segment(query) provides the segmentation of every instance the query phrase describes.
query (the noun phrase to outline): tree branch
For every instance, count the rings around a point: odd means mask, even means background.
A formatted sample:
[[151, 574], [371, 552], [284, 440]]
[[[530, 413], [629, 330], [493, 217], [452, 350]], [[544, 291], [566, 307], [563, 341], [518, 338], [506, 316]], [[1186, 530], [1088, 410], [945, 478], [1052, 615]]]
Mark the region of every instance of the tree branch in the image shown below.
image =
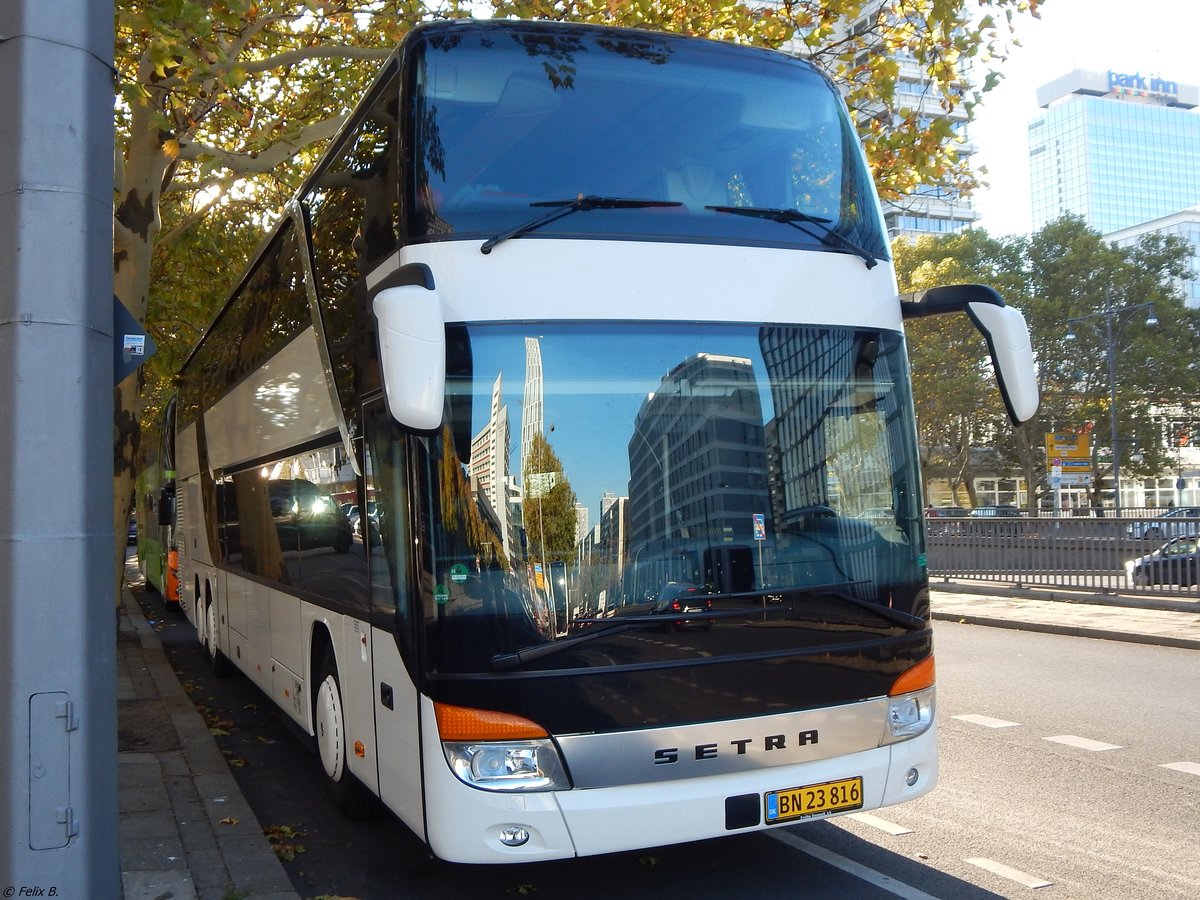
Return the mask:
[[241, 67], [245, 72], [258, 74], [312, 59], [339, 59], [382, 60], [390, 56], [395, 48], [371, 48], [363, 47], [322, 45], [287, 51], [258, 60], [242, 63]]
[[346, 115], [338, 115], [304, 127], [294, 137], [282, 138], [260, 152], [237, 152], [194, 141], [181, 143], [179, 156], [184, 159], [195, 160], [204, 157], [212, 158], [238, 176], [267, 173], [289, 159], [298, 151], [315, 143], [333, 136], [344, 121]]

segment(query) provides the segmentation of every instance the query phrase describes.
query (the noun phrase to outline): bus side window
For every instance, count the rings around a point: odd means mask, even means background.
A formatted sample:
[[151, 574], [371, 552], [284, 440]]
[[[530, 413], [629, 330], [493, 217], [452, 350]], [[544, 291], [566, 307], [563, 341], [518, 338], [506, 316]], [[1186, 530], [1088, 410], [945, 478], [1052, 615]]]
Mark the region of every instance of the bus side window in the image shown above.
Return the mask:
[[364, 404], [363, 414], [366, 440], [364, 474], [366, 499], [374, 501], [375, 516], [360, 517], [360, 532], [369, 547], [369, 571], [372, 612], [393, 622], [404, 648], [412, 651], [412, 608], [409, 512], [410, 508], [406, 435], [390, 416], [381, 397]]

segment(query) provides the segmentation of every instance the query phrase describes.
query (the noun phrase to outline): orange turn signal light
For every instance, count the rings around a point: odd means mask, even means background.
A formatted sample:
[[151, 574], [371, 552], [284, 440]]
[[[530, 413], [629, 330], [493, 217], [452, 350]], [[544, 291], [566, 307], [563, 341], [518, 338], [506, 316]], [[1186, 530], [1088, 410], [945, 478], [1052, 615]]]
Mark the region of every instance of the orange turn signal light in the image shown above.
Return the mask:
[[935, 684], [935, 669], [934, 656], [930, 655], [920, 662], [906, 670], [895, 680], [889, 692], [889, 696], [894, 696], [909, 693], [931, 687]]
[[439, 734], [443, 741], [494, 741], [535, 739], [549, 737], [545, 729], [530, 720], [511, 714], [501, 712], [461, 707], [435, 702], [434, 707]]

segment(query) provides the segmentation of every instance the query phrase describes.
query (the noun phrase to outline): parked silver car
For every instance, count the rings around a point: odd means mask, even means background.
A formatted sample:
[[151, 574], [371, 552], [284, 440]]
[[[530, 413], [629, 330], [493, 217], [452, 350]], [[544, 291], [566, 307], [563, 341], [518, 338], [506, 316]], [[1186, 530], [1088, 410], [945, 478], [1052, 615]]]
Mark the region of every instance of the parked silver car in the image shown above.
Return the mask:
[[1134, 539], [1158, 540], [1200, 533], [1200, 507], [1177, 507], [1151, 519], [1137, 521], [1127, 527], [1127, 534]]

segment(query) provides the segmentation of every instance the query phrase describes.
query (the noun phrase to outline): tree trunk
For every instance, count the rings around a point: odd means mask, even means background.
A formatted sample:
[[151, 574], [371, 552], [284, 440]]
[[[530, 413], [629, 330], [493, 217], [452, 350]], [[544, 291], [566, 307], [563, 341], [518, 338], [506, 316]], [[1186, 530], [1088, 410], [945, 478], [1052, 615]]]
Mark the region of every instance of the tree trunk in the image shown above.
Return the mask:
[[[136, 321], [144, 325], [146, 318], [154, 242], [160, 227], [159, 204], [163, 179], [170, 159], [164, 152], [158, 123], [150, 106], [140, 104], [131, 110], [131, 131], [123, 159], [116, 159], [116, 190], [114, 198], [114, 224], [113, 291]], [[113, 445], [114, 559], [115, 595], [119, 606], [123, 581], [128, 524], [132, 505], [140, 436], [140, 372], [126, 378], [115, 388]]]

